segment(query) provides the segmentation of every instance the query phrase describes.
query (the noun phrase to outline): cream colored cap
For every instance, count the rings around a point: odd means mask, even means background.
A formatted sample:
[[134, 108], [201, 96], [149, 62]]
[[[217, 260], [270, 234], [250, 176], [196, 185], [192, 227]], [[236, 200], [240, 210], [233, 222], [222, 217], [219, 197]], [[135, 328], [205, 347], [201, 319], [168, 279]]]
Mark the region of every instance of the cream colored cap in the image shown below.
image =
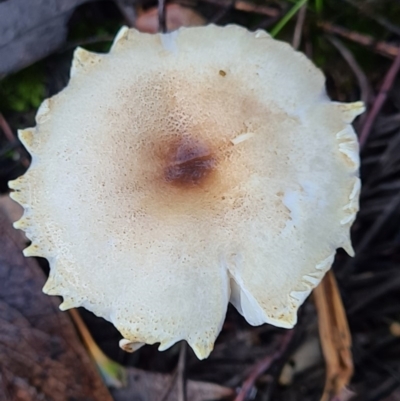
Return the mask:
[[82, 306], [112, 322], [125, 338], [120, 343], [124, 349], [133, 350], [144, 344], [160, 343], [160, 351], [180, 340], [187, 340], [199, 358], [207, 357], [222, 326], [229, 300], [252, 325], [268, 323], [287, 328], [296, 324], [296, 311], [331, 266], [337, 247], [343, 247], [352, 255], [349, 230], [357, 212], [360, 183], [358, 176], [359, 161], [357, 140], [350, 123], [364, 109], [362, 103], [344, 104], [331, 102], [326, 95], [323, 75], [305, 56], [261, 31], [253, 33], [237, 26], [184, 28], [170, 34], [150, 35], [122, 28], [109, 54], [94, 54], [78, 48], [75, 53], [69, 85], [59, 94], [43, 103], [37, 114], [37, 127], [20, 131], [20, 137], [32, 156], [32, 165], [25, 175], [10, 183], [11, 196], [25, 208], [25, 214], [14, 226], [24, 230], [33, 243], [24, 251], [26, 256], [42, 256], [49, 259], [51, 270], [44, 292], [65, 298], [60, 309]]

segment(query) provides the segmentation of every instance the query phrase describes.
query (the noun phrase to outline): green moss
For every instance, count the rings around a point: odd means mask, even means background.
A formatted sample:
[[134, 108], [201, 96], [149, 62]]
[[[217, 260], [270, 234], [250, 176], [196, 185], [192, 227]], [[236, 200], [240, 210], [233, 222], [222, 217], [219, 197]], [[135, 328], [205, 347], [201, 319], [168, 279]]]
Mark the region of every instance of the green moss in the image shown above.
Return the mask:
[[91, 23], [90, 20], [83, 19], [78, 23], [74, 24], [69, 33], [68, 38], [68, 42], [83, 46], [85, 49], [98, 52], [108, 52], [113, 39], [118, 31], [121, 25], [120, 21], [116, 21], [112, 20], [103, 22], [102, 26]]
[[0, 81], [0, 108], [3, 110], [8, 110], [22, 112], [38, 108], [41, 103], [44, 99], [46, 94], [44, 79], [44, 75], [40, 64], [35, 64], [35, 65], [27, 68], [19, 72]]

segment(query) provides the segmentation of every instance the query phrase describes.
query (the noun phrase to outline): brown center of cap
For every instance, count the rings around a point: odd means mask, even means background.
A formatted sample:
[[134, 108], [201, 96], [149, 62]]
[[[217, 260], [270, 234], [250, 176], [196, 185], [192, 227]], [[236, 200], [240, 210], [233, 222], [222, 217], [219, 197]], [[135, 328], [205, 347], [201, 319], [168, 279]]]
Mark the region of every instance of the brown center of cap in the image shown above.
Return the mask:
[[216, 159], [212, 152], [205, 144], [201, 143], [194, 139], [185, 137], [178, 140], [172, 144], [166, 153], [166, 160], [164, 170], [164, 177], [167, 182], [175, 186], [183, 188], [187, 188], [204, 185], [210, 177], [215, 169], [216, 165]]

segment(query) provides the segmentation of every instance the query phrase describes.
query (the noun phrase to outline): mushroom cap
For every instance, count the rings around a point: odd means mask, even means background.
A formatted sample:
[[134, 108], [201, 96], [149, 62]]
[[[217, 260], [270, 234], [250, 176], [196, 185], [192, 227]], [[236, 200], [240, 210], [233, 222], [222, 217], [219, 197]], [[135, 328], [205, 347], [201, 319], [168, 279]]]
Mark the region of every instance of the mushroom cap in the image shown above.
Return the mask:
[[64, 297], [60, 309], [82, 306], [113, 323], [122, 334], [121, 347], [131, 351], [144, 344], [159, 343], [162, 351], [181, 339], [187, 340], [199, 358], [207, 358], [221, 329], [229, 300], [252, 326], [268, 323], [287, 329], [296, 324], [296, 311], [331, 266], [338, 246], [353, 254], [348, 232], [357, 212], [360, 187], [357, 137], [349, 123], [364, 110], [362, 103], [344, 104], [330, 101], [325, 92], [323, 75], [305, 56], [262, 31], [252, 32], [238, 26], [183, 28], [173, 33], [151, 35], [124, 28], [119, 33], [109, 54], [94, 54], [79, 48], [75, 52], [69, 85], [60, 93], [42, 104], [36, 116], [37, 127], [20, 131], [21, 140], [32, 155], [32, 165], [24, 176], [10, 182], [11, 196], [25, 208], [24, 216], [14, 225], [26, 232], [32, 243], [24, 252], [26, 256], [41, 256], [49, 259], [51, 271], [43, 292]]

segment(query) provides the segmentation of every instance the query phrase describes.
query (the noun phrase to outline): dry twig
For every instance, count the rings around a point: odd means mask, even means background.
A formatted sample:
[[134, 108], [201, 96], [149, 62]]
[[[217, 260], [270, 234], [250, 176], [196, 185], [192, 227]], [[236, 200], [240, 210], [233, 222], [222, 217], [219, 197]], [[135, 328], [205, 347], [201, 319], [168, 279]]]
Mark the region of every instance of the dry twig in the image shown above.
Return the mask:
[[359, 140], [360, 142], [360, 146], [363, 147], [368, 137], [374, 123], [382, 107], [386, 100], [389, 91], [393, 85], [393, 83], [400, 69], [400, 48], [398, 48], [397, 56], [396, 57], [385, 77], [381, 88], [370, 111], [368, 113], [364, 124], [362, 128]]
[[235, 8], [235, 0], [231, 0], [231, 2], [226, 7], [222, 8], [219, 12], [215, 13], [214, 17], [212, 18], [210, 22], [212, 23], [216, 23], [220, 21], [223, 18], [232, 10]]
[[178, 397], [179, 397], [177, 401], [187, 401], [186, 376], [186, 365], [187, 343], [184, 341], [182, 341], [181, 344], [179, 357], [178, 364], [173, 374], [171, 375], [171, 379], [168, 386], [166, 387], [164, 392], [159, 401], [163, 401], [167, 400], [170, 395], [173, 388], [177, 383], [178, 391]]
[[132, 0], [116, 0], [116, 4], [124, 18], [129, 27], [134, 27], [135, 25], [136, 17], [136, 13], [134, 5]]
[[[11, 143], [19, 143], [12, 130], [7, 121], [4, 117], [2, 113], [0, 113], [0, 127], [4, 133], [5, 136], [7, 140]], [[21, 148], [19, 151], [19, 153], [20, 161], [23, 166], [27, 168], [28, 167], [30, 163], [27, 157], [26, 157], [21, 153]], [[19, 144], [19, 149], [21, 147]]]
[[380, 15], [377, 14], [373, 11], [369, 9], [368, 2], [362, 2], [351, 0], [345, 0], [347, 3], [356, 8], [359, 12], [363, 14], [369, 18], [375, 21], [389, 31], [397, 35], [400, 35], [400, 27], [397, 26], [392, 23], [385, 18]]
[[178, 374], [177, 380], [178, 392], [178, 401], [186, 401], [187, 399], [186, 388], [186, 361], [187, 347], [187, 343], [184, 341], [182, 341], [181, 344], [180, 352], [177, 370]]
[[[239, 0], [234, 2], [234, 9], [241, 11], [259, 14], [264, 15], [271, 17], [279, 17], [282, 13], [276, 8], [263, 5], [259, 5], [251, 3], [246, 1]], [[199, 0], [201, 1], [209, 3], [225, 8], [230, 7], [231, 3], [231, 0]]]
[[167, 400], [167, 399], [171, 393], [172, 389], [173, 389], [177, 379], [178, 375], [178, 369], [175, 369], [174, 373], [171, 376], [170, 382], [169, 383], [164, 392], [160, 398], [159, 401], [163, 401]]
[[370, 48], [380, 54], [389, 58], [394, 58], [398, 55], [399, 51], [398, 47], [382, 41], [377, 41], [372, 37], [368, 35], [361, 34], [339, 26], [332, 24], [328, 22], [321, 22], [317, 25], [321, 28], [326, 32], [332, 34], [336, 34], [342, 37], [366, 47]]
[[334, 37], [329, 35], [328, 39], [334, 46], [339, 52], [348, 64], [357, 79], [361, 94], [361, 100], [367, 105], [369, 101], [372, 94], [372, 90], [369, 84], [369, 82], [364, 72], [359, 65], [355, 59], [353, 55], [342, 42], [338, 39]]
[[368, 231], [363, 237], [362, 241], [358, 245], [356, 248], [357, 254], [358, 255], [362, 254], [372, 242], [372, 241], [378, 234], [381, 230], [384, 225], [389, 219], [392, 215], [400, 206], [400, 193], [393, 197], [389, 203], [386, 203], [386, 206], [379, 216], [374, 222], [370, 229]]
[[0, 126], [7, 140], [12, 143], [16, 141], [16, 139], [11, 129], [11, 128], [5, 119], [2, 113], [0, 113]]
[[271, 355], [268, 355], [258, 362], [253, 368], [247, 378], [244, 382], [239, 392], [234, 401], [245, 401], [251, 389], [258, 378], [270, 368], [275, 361], [282, 357], [284, 353], [288, 350], [293, 338], [295, 330], [292, 329], [287, 331], [282, 337], [277, 351]]
[[164, 0], [158, 0], [158, 12], [159, 28], [159, 32], [164, 33], [168, 32], [167, 31], [166, 20], [166, 1]]

